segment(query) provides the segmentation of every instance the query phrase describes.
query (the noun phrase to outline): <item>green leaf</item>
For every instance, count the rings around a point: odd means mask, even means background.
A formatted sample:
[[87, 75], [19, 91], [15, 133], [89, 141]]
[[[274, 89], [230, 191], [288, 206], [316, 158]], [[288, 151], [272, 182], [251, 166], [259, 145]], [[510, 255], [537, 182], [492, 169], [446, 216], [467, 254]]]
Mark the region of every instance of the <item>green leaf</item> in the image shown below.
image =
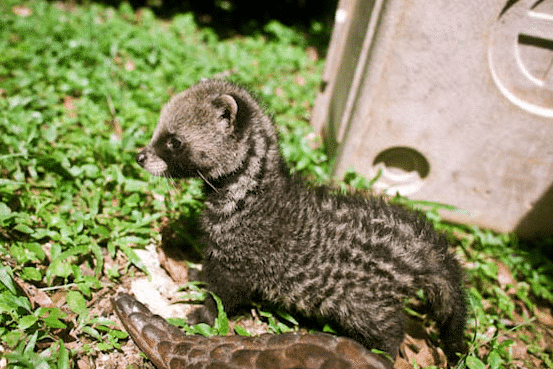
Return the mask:
[[97, 344], [97, 348], [101, 351], [110, 351], [112, 348], [113, 347], [109, 344], [105, 342], [98, 342]]
[[31, 312], [31, 306], [29, 301], [26, 297], [22, 296], [16, 296], [7, 291], [3, 293], [0, 293], [0, 312], [6, 312], [15, 315], [19, 315], [20, 308], [27, 312]]
[[[395, 361], [395, 359], [388, 353], [384, 351], [376, 349], [371, 349], [371, 352], [375, 354], [379, 355], [385, 358], [391, 362], [393, 364]], [[433, 366], [429, 366], [431, 367], [426, 367], [426, 369], [432, 369], [436, 368], [437, 369], [437, 367]]]
[[203, 323], [199, 323], [201, 324], [197, 324], [192, 327], [193, 328], [195, 333], [198, 333], [206, 337], [210, 337], [217, 334], [212, 327], [207, 324]]
[[148, 186], [148, 182], [146, 182], [138, 180], [130, 179], [126, 179], [125, 182], [125, 189], [130, 192], [140, 192], [142, 193]]
[[90, 335], [96, 339], [98, 340], [102, 340], [102, 337], [100, 333], [95, 329], [89, 326], [84, 326], [83, 328], [82, 326], [82, 331]]
[[32, 326], [34, 324], [35, 324], [38, 319], [36, 316], [32, 315], [28, 315], [21, 317], [18, 322], [18, 328], [22, 330], [25, 330]]
[[16, 295], [17, 293], [15, 285], [13, 279], [12, 271], [10, 267], [6, 265], [4, 266], [0, 266], [0, 281], [12, 294]]
[[279, 330], [275, 330], [276, 332], [281, 333], [292, 332], [293, 330], [291, 328], [284, 324], [280, 322], [277, 323], [278, 329]]
[[45, 253], [40, 244], [35, 242], [29, 242], [31, 243], [26, 243], [25, 246], [28, 251], [29, 256], [28, 257], [30, 261], [34, 261], [36, 257], [37, 261], [44, 261], [45, 257]]
[[60, 319], [66, 318], [68, 315], [57, 308], [40, 308], [37, 313], [42, 319], [47, 326], [54, 329], [63, 329], [67, 327], [65, 323], [63, 323]]
[[489, 369], [498, 369], [503, 361], [503, 360], [499, 354], [494, 350], [495, 351], [491, 351], [488, 357], [488, 364], [490, 365]]
[[486, 365], [478, 358], [474, 356], [468, 356], [466, 360], [466, 364], [469, 369], [485, 369]]
[[331, 328], [333, 327], [328, 324], [325, 324], [323, 328], [323, 332], [331, 333], [336, 334], [336, 333], [335, 329]]
[[93, 243], [91, 246], [91, 251], [96, 261], [95, 270], [95, 277], [98, 279], [103, 270], [104, 262], [104, 257], [102, 252], [99, 246], [98, 245]]
[[60, 259], [56, 259], [54, 260], [53, 260], [49, 268], [48, 267], [47, 275], [49, 278], [56, 277], [66, 278], [73, 274], [73, 269], [71, 264], [64, 260]]
[[273, 332], [278, 334], [293, 331], [289, 327], [282, 323], [277, 321], [273, 315], [273, 314], [269, 312], [259, 311], [260, 315], [267, 318], [269, 327]]
[[91, 295], [91, 288], [90, 284], [86, 283], [78, 283], [77, 288], [78, 286], [79, 291], [83, 293], [85, 296], [90, 297]]
[[3, 220], [8, 218], [11, 217], [11, 210], [5, 203], [1, 202], [0, 203], [0, 220]]
[[282, 310], [278, 310], [278, 315], [279, 317], [284, 319], [290, 323], [296, 326], [299, 324], [297, 320], [291, 315], [286, 311]]
[[167, 320], [169, 323], [178, 327], [187, 328], [189, 328], [187, 322], [188, 321], [184, 318], [167, 318]]
[[148, 274], [147, 268], [146, 267], [134, 251], [130, 247], [126, 246], [120, 246], [121, 251], [126, 255], [130, 262], [134, 265], [139, 269], [145, 273]]
[[40, 240], [46, 238], [55, 239], [53, 240], [59, 239], [59, 233], [55, 231], [46, 229], [38, 228], [32, 233], [32, 237], [36, 240]]
[[90, 233], [94, 235], [99, 235], [105, 237], [103, 238], [108, 238], [111, 236], [111, 232], [104, 226], [99, 226], [95, 228], [91, 230], [90, 229]]
[[61, 338], [58, 342], [58, 347], [59, 347], [58, 351], [57, 366], [58, 369], [69, 369], [69, 354], [67, 350], [64, 345], [64, 343], [62, 339]]
[[237, 325], [235, 325], [234, 328], [234, 330], [238, 335], [243, 336], [251, 336], [251, 335], [244, 327]]
[[508, 354], [507, 349], [515, 343], [515, 341], [511, 339], [507, 339], [499, 344], [498, 349], [500, 350], [506, 355]]
[[201, 291], [193, 292], [195, 291], [187, 293], [186, 293], [180, 296], [180, 300], [181, 299], [185, 301], [196, 302], [200, 302], [205, 301], [206, 297], [206, 292]]
[[14, 227], [14, 230], [16, 230], [20, 232], [28, 234], [32, 234], [34, 231], [33, 229], [26, 225], [22, 224], [18, 224], [18, 225]]
[[69, 291], [67, 294], [66, 301], [67, 299], [67, 304], [71, 310], [80, 315], [87, 315], [88, 313], [88, 309], [86, 305], [86, 301], [85, 299], [80, 292], [74, 291]]
[[28, 356], [31, 356], [32, 352], [33, 353], [36, 343], [38, 335], [38, 331], [36, 331], [30, 336], [29, 340], [26, 345], [23, 353]]
[[32, 267], [25, 267], [23, 268], [22, 269], [22, 277], [27, 280], [30, 280], [39, 281], [42, 279], [42, 275], [40, 271], [36, 268]]
[[223, 335], [227, 335], [229, 331], [229, 327], [228, 320], [227, 316], [225, 312], [221, 301], [220, 298], [213, 293], [211, 293], [211, 295], [215, 300], [217, 305], [218, 315], [218, 316], [215, 321], [214, 327], [218, 334]]
[[113, 329], [111, 329], [109, 334], [118, 339], [125, 339], [128, 337], [128, 333], [124, 331]]
[[[23, 332], [19, 330], [11, 330], [6, 332], [6, 333], [2, 335], [2, 339], [3, 343], [10, 347], [14, 347], [25, 338], [26, 338], [24, 332]], [[4, 357], [7, 357], [8, 354], [5, 354]]]
[[43, 318], [44, 323], [51, 328], [56, 329], [64, 329], [68, 326], [67, 325], [55, 317], [49, 317]]

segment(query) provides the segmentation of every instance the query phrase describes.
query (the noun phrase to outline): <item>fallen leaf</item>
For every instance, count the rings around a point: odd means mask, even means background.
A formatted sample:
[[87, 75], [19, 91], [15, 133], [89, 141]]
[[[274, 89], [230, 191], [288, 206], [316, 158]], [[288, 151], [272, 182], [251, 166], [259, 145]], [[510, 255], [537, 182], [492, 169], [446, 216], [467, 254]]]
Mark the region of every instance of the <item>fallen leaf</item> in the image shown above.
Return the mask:
[[66, 109], [68, 117], [73, 118], [75, 118], [77, 116], [76, 109], [73, 102], [74, 102], [75, 99], [71, 96], [65, 96], [64, 99], [63, 104], [65, 109]]
[[59, 290], [55, 292], [54, 292], [51, 297], [53, 304], [57, 307], [65, 306], [66, 302], [67, 291], [63, 290]]
[[78, 369], [90, 369], [92, 368], [89, 361], [89, 358], [88, 358], [84, 357], [86, 358], [81, 358], [77, 360], [77, 365]]
[[307, 83], [304, 77], [300, 76], [296, 76], [294, 79], [294, 81], [297, 85], [301, 86], [305, 86]]
[[513, 359], [524, 359], [528, 357], [528, 355], [527, 344], [517, 340], [510, 348], [511, 350]]
[[397, 359], [394, 364], [394, 369], [414, 369], [413, 365], [412, 365], [402, 358], [397, 358]]
[[536, 307], [534, 311], [535, 315], [539, 321], [546, 325], [550, 327], [553, 327], [553, 318], [551, 308], [539, 307], [540, 306]]
[[433, 366], [444, 367], [447, 361], [442, 349], [433, 345], [430, 339], [430, 335], [424, 326], [423, 322], [417, 319], [408, 319], [407, 333], [400, 347], [400, 351], [407, 365], [414, 362], [420, 367]]
[[306, 49], [306, 53], [309, 60], [313, 61], [317, 61], [319, 58], [319, 54], [316, 48], [311, 46]]
[[167, 255], [165, 248], [158, 248], [158, 255], [161, 267], [166, 270], [171, 277], [177, 284], [182, 285], [189, 281], [188, 274], [188, 269], [187, 264], [185, 259], [175, 257], [175, 255]]
[[427, 345], [424, 345], [419, 353], [416, 355], [415, 359], [418, 364], [423, 367], [439, 364], [440, 362], [440, 357], [439, 352], [435, 349]]
[[135, 65], [133, 61], [132, 60], [128, 60], [125, 65], [125, 70], [129, 71], [133, 71], [135, 69]]
[[32, 13], [31, 9], [28, 8], [24, 6], [14, 6], [12, 9], [13, 12], [17, 15], [23, 17], [27, 17], [31, 15]]
[[18, 287], [26, 296], [30, 302], [33, 309], [35, 309], [38, 307], [55, 307], [55, 306], [49, 296], [44, 292], [39, 289], [35, 286], [23, 280], [17, 276], [14, 276], [14, 281]]
[[498, 267], [498, 281], [502, 289], [504, 289], [509, 285], [515, 286], [517, 283], [516, 279], [513, 276], [511, 272], [507, 266], [503, 263], [499, 261], [495, 261]]

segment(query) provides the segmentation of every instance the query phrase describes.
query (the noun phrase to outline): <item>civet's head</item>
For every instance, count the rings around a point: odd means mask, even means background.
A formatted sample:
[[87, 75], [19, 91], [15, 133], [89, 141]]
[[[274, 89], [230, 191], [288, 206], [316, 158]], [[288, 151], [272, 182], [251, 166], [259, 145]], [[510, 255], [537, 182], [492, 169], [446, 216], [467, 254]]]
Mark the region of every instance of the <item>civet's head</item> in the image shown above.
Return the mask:
[[247, 153], [247, 146], [243, 141], [247, 139], [248, 128], [239, 123], [249, 121], [248, 117], [251, 113], [249, 106], [243, 99], [245, 91], [224, 81], [212, 80], [205, 80], [174, 96], [162, 110], [160, 118], [150, 143], [136, 155], [137, 163], [153, 175], [174, 178], [185, 178], [201, 176], [214, 179], [233, 172], [241, 165]]

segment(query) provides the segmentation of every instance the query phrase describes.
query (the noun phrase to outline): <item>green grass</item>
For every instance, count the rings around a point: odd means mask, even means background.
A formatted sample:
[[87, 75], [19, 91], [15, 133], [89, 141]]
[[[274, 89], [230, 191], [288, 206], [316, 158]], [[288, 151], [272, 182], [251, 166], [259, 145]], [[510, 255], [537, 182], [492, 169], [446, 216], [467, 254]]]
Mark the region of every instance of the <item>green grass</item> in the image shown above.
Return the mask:
[[[125, 3], [117, 9], [96, 5], [72, 6], [38, 0], [26, 2], [5, 0], [0, 3], [0, 256], [0, 353], [12, 368], [72, 368], [78, 358], [117, 351], [128, 336], [114, 323], [103, 318], [95, 303], [101, 296], [110, 295], [123, 280], [145, 269], [133, 250], [161, 240], [158, 231], [162, 223], [196, 215], [201, 208], [202, 193], [197, 181], [185, 181], [172, 187], [159, 180], [153, 180], [135, 164], [134, 156], [139, 148], [146, 145], [155, 126], [161, 106], [175, 93], [203, 78], [224, 75], [251, 88], [272, 112], [282, 137], [282, 150], [293, 169], [320, 181], [329, 180], [329, 160], [320, 148], [314, 149], [308, 122], [325, 61], [308, 58], [308, 42], [299, 32], [272, 21], [254, 34], [219, 40], [213, 29], [197, 27], [191, 14], [181, 14], [168, 21], [157, 20], [148, 8], [135, 12]], [[438, 227], [450, 235], [460, 257], [466, 261], [469, 294], [472, 310], [466, 341], [472, 342], [471, 354], [459, 367], [478, 368], [515, 368], [522, 361], [513, 356], [512, 348], [522, 341], [528, 348], [527, 367], [553, 367], [550, 350], [544, 345], [552, 331], [540, 324], [533, 313], [553, 304], [553, 265], [540, 251], [552, 249], [551, 241], [528, 247], [510, 235], [499, 235], [472, 227], [452, 225], [441, 221], [434, 208], [427, 211]], [[261, 313], [275, 332], [284, 331], [293, 319]], [[360, 188], [371, 183], [350, 172], [345, 182]], [[224, 333], [228, 326], [222, 315], [216, 328], [204, 328], [206, 334]], [[505, 265], [514, 283], [502, 285], [498, 265]]]

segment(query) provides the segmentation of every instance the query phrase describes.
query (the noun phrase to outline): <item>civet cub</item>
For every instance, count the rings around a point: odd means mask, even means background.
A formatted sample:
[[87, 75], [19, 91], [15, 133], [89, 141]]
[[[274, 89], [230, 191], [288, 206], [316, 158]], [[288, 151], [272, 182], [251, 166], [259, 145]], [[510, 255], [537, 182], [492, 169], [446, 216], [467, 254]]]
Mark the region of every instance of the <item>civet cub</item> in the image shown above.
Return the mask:
[[[430, 315], [437, 321], [444, 350], [450, 362], [457, 361], [457, 354], [465, 351], [463, 340], [466, 318], [466, 299], [463, 287], [463, 274], [457, 259], [449, 252], [446, 238], [435, 231], [422, 215], [390, 203], [380, 197], [357, 193], [340, 194], [330, 188], [310, 186], [304, 179], [292, 174], [281, 156], [273, 123], [247, 90], [222, 80], [203, 80], [187, 90], [174, 96], [163, 109], [151, 142], [136, 157], [138, 163], [153, 175], [172, 178], [200, 177], [204, 180], [205, 204], [201, 223], [208, 236], [202, 271], [209, 290], [221, 298], [225, 311], [230, 315], [249, 301], [254, 294], [290, 309], [298, 310], [309, 316], [323, 316], [339, 328], [339, 333], [354, 339], [367, 347], [385, 351], [395, 358], [406, 329], [406, 317], [403, 311], [404, 300], [422, 289], [427, 297]], [[210, 299], [195, 317], [199, 321], [213, 322], [216, 315], [215, 303]]]

